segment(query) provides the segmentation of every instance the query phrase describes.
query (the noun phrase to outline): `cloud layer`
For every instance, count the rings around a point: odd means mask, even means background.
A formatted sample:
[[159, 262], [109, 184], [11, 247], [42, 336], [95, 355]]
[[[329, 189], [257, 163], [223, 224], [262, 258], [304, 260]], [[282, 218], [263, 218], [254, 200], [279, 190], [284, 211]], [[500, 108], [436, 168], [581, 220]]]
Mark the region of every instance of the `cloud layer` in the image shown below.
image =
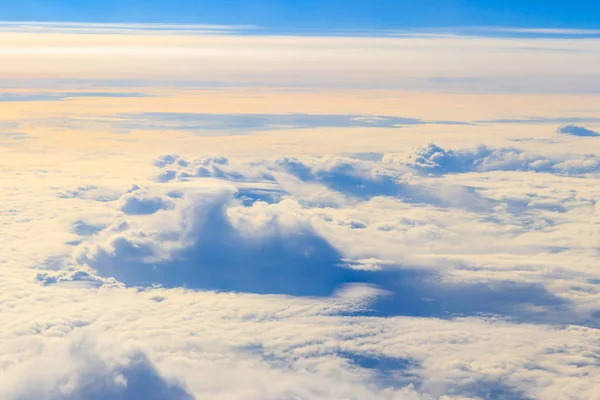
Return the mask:
[[[239, 85], [289, 87], [316, 87], [433, 89], [483, 91], [516, 91], [597, 93], [597, 68], [600, 51], [599, 40], [595, 37], [573, 38], [523, 38], [483, 37], [464, 35], [423, 35], [417, 32], [389, 37], [283, 36], [248, 34], [248, 27], [202, 26], [175, 27], [171, 25], [46, 23], [38, 24], [3, 23], [0, 30], [4, 31], [0, 52], [10, 61], [0, 66], [0, 73], [10, 80], [24, 75], [55, 81], [70, 80], [94, 80], [96, 84], [119, 80], [143, 82], [168, 82], [186, 86], [191, 83], [224, 86]], [[571, 62], [563, 62], [567, 51]]]
[[[489, 187], [472, 187], [453, 181], [455, 174], [542, 173], [545, 179], [573, 179], [597, 172], [598, 162], [594, 157], [544, 156], [514, 148], [446, 150], [431, 143], [404, 156], [388, 154], [359, 157], [303, 158], [241, 161], [224, 157], [202, 157], [192, 161], [171, 153], [155, 160], [157, 186], [150, 189], [135, 186], [114, 202], [118, 213], [104, 227], [81, 231], [87, 237], [75, 250], [70, 272], [54, 275], [40, 274], [38, 279], [47, 284], [79, 280], [113, 286], [117, 281], [129, 287], [165, 287], [298, 296], [330, 297], [350, 286], [376, 289], [364, 313], [386, 316], [454, 317], [460, 315], [496, 315], [535, 323], [572, 323], [597, 326], [594, 288], [586, 297], [568, 295], [538, 265], [530, 263], [529, 254], [567, 260], [588, 247], [556, 239], [572, 225], [565, 220], [581, 213], [597, 214], [595, 197], [556, 197], [555, 193], [512, 194]], [[570, 278], [582, 284], [590, 273], [584, 266]], [[78, 221], [74, 231], [94, 224]]]
[[[202, 102], [191, 91], [162, 98], [158, 91], [148, 98], [83, 98], [37, 104], [44, 118], [81, 123], [69, 129], [38, 120], [16, 122], [29, 103], [7, 102], [2, 130], [27, 134], [27, 141], [7, 134], [1, 142], [0, 284], [0, 398], [11, 400], [139, 399], [416, 399], [423, 400], [596, 398], [599, 385], [600, 282], [597, 276], [600, 211], [599, 153], [580, 129], [593, 130], [596, 122], [573, 108], [551, 119], [528, 120], [524, 115], [547, 115], [519, 107], [536, 101], [516, 97], [512, 112], [483, 104], [476, 116], [459, 115], [462, 120], [479, 120], [475, 125], [435, 124], [460, 113], [426, 103], [436, 114], [416, 111], [409, 100], [401, 105], [383, 93], [369, 93], [371, 107], [359, 107], [350, 95], [328, 109], [313, 106], [310, 93], [301, 111], [285, 105], [291, 97], [276, 97], [269, 103], [253, 97], [242, 111], [222, 104], [237, 101], [238, 90], [219, 98], [213, 91]], [[116, 127], [121, 123], [149, 124], [144, 129]], [[393, 116], [396, 111], [420, 116], [412, 120]], [[194, 134], [196, 129], [211, 129], [220, 136]], [[587, 124], [564, 128], [556, 135], [557, 123]], [[377, 117], [358, 116], [357, 108]]]

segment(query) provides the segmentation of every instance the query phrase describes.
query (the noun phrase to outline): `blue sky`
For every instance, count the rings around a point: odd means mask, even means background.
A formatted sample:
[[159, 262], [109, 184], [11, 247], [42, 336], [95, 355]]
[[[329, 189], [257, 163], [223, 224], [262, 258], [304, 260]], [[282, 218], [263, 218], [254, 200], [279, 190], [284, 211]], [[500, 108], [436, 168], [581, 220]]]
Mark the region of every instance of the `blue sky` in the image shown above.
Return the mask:
[[593, 0], [564, 1], [560, 0], [330, 0], [109, 0], [100, 1], [92, 0], [0, 0], [0, 20], [9, 21], [135, 22], [207, 23], [214, 24], [251, 24], [278, 31], [349, 29], [360, 30], [405, 29], [441, 27], [489, 26], [502, 26], [540, 28], [600, 29], [600, 2]]

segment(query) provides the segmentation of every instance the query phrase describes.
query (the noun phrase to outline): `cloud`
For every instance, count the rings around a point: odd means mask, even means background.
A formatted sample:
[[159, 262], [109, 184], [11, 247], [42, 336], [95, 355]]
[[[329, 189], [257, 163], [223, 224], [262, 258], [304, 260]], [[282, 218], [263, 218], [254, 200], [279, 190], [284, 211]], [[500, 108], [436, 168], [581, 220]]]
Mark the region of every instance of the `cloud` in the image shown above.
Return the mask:
[[117, 123], [119, 128], [134, 129], [205, 131], [239, 132], [245, 134], [258, 131], [293, 129], [338, 128], [400, 128], [404, 126], [433, 124], [440, 125], [471, 125], [467, 122], [457, 121], [430, 121], [414, 118], [407, 118], [392, 116], [345, 114], [341, 115], [329, 114], [304, 114], [300, 113], [280, 114], [218, 114], [196, 113], [165, 113], [156, 112], [148, 113], [120, 115], [121, 121]]
[[250, 163], [231, 162], [226, 157], [206, 157], [190, 162], [172, 155], [166, 157], [177, 157], [167, 164], [161, 157], [154, 164], [163, 168], [156, 178], [160, 182], [201, 177], [211, 177], [229, 180], [244, 181], [258, 180], [271, 182], [281, 180], [279, 173], [289, 174], [304, 182], [315, 182], [340, 192], [357, 196], [401, 196], [418, 198], [425, 195], [402, 180], [412, 170], [437, 174], [453, 173], [505, 171], [525, 171], [561, 174], [581, 174], [597, 172], [600, 168], [600, 161], [595, 155], [576, 155], [548, 156], [513, 147], [493, 148], [481, 145], [473, 149], [447, 150], [433, 143], [416, 148], [406, 156], [395, 153], [371, 155], [366, 159], [361, 157], [305, 158], [284, 158], [277, 160], [265, 161], [257, 160]]
[[[527, 399], [593, 398], [598, 382], [598, 309], [597, 254], [598, 180], [595, 174], [565, 174], [565, 162], [581, 168], [582, 160], [595, 161], [579, 153], [557, 155], [541, 144], [534, 150], [489, 146], [481, 150], [471, 145], [450, 149], [432, 145], [415, 152], [305, 156], [253, 156], [204, 156], [194, 160], [173, 152], [138, 167], [149, 174], [170, 172], [170, 177], [140, 182], [138, 170], [130, 174], [117, 156], [106, 166], [115, 177], [98, 178], [98, 169], [78, 169], [71, 180], [59, 169], [35, 180], [13, 179], [25, 187], [8, 193], [3, 220], [7, 239], [0, 242], [3, 274], [0, 283], [0, 397], [9, 399], [150, 398], [272, 399], [451, 399], [502, 398]], [[65, 196], [47, 195], [49, 177], [54, 192]], [[135, 180], [141, 185], [122, 189]], [[79, 340], [82, 333], [95, 340]], [[549, 162], [543, 169], [535, 161]]]
[[[4, 23], [0, 30], [21, 33], [7, 36], [3, 54], [8, 61], [0, 67], [0, 74], [10, 81], [26, 74], [58, 82], [92, 82], [99, 86], [112, 82], [136, 82], [141, 85], [161, 84], [198, 87], [206, 84], [222, 86], [285, 87], [418, 89], [423, 90], [455, 89], [474, 91], [505, 91], [591, 93], [598, 91], [596, 66], [600, 48], [597, 38], [523, 38], [448, 36], [369, 37], [247, 35], [247, 27], [215, 26], [205, 29], [200, 26], [191, 26], [186, 30], [166, 24], [100, 24], [50, 23], [42, 24]], [[73, 41], [78, 35], [86, 35], [85, 46]], [[566, 48], [569, 52], [571, 63], [563, 63]], [[280, 48], [286, 48], [286, 57], [281, 57]], [[462, 55], [460, 60], [451, 57], [458, 52]], [[446, 82], [435, 82], [431, 79], [442, 78]], [[418, 58], [414, 52], [415, 47], [420, 50]], [[311, 59], [310, 66], [302, 62]], [[122, 62], [111, 62], [118, 57]], [[246, 66], [241, 72], [238, 65]], [[356, 54], [365, 55], [358, 60]]]
[[[30, 136], [24, 133], [20, 132], [6, 132], [0, 131], [0, 146], [13, 146], [18, 143], [26, 139], [30, 139]], [[1, 124], [0, 129], [2, 129]]]
[[543, 117], [535, 116], [537, 117], [521, 118], [509, 118], [489, 120], [478, 120], [474, 122], [480, 124], [548, 124], [561, 123], [565, 124], [590, 123], [596, 123], [600, 122], [600, 118], [596, 117]]
[[248, 25], [228, 25], [206, 24], [178, 24], [156, 23], [125, 23], [55, 22], [31, 22], [9, 21], [2, 21], [0, 24], [0, 31], [4, 32], [35, 33], [43, 32], [50, 33], [83, 34], [135, 34], [140, 35], [147, 34], [154, 35], [158, 34], [179, 35], [207, 35], [241, 33], [245, 31], [256, 29], [256, 27]]
[[[400, 168], [388, 162], [381, 162], [383, 155], [376, 161], [345, 157], [330, 157], [285, 158], [273, 160], [255, 160], [247, 163], [236, 160], [232, 161], [224, 157], [202, 157], [192, 162], [171, 155], [165, 156], [170, 162], [166, 162], [163, 156], [154, 163], [163, 167], [155, 176], [156, 182], [188, 181], [200, 178], [213, 178], [235, 182], [239, 190], [237, 196], [251, 202], [259, 200], [269, 202], [277, 201], [287, 194], [301, 199], [305, 204], [334, 206], [349, 201], [364, 200], [380, 196], [396, 197], [412, 203], [423, 203], [457, 207], [461, 207], [467, 204], [471, 207], [489, 207], [485, 200], [478, 197], [477, 193], [468, 188], [452, 187], [445, 185], [438, 185], [431, 187], [413, 184], [403, 176], [410, 170]], [[448, 192], [453, 192], [452, 196], [448, 196]]]
[[75, 198], [91, 200], [102, 202], [110, 202], [120, 198], [122, 192], [116, 189], [103, 187], [103, 188], [92, 185], [83, 185], [85, 186], [80, 186], [75, 189], [71, 189], [64, 191], [58, 193], [58, 197], [63, 198]]
[[384, 158], [384, 162], [401, 165], [426, 172], [441, 174], [448, 173], [503, 171], [526, 171], [568, 174], [582, 174], [600, 171], [600, 160], [593, 155], [585, 156], [573, 156], [569, 155], [562, 158], [557, 158], [540, 155], [517, 148], [492, 148], [482, 145], [473, 150], [462, 149], [456, 150], [447, 150], [431, 143], [426, 146], [417, 148], [405, 158], [391, 155]]
[[99, 277], [90, 272], [79, 269], [69, 271], [56, 273], [38, 273], [35, 279], [44, 285], [51, 285], [68, 283], [69, 284], [73, 283], [78, 284], [82, 287], [98, 287], [102, 286], [111, 287], [122, 287], [123, 285], [115, 279], [111, 277], [105, 278]]
[[586, 137], [596, 137], [600, 136], [600, 134], [594, 131], [578, 125], [572, 124], [567, 124], [557, 128], [557, 133], [575, 136]]
[[146, 190], [137, 189], [122, 196], [119, 202], [120, 204], [120, 210], [129, 215], [134, 215], [153, 214], [161, 210], [173, 209], [174, 205], [170, 198], [167, 196], [152, 195]]
[[[319, 232], [320, 223], [313, 223], [309, 210], [288, 196], [272, 203], [258, 201], [246, 204], [236, 198], [237, 192], [223, 183], [197, 191], [188, 191], [161, 213], [136, 213], [133, 218], [118, 215], [112, 224], [82, 243], [76, 250], [74, 272], [56, 275], [43, 274], [37, 278], [47, 285], [72, 280], [86, 280], [113, 285], [118, 281], [128, 286], [182, 288], [296, 296], [331, 297], [349, 285], [360, 285], [377, 289], [379, 293], [362, 312], [368, 315], [389, 316], [397, 315], [448, 318], [460, 315], [502, 315], [518, 320], [543, 323], [566, 322], [581, 322], [584, 317], [572, 314], [573, 304], [555, 295], [539, 284], [507, 280], [470, 277], [471, 281], [455, 282], [446, 279], [442, 273], [424, 265], [406, 265], [384, 260], [355, 258], [336, 238], [340, 236], [354, 237], [364, 243], [352, 242], [351, 246], [366, 246], [363, 230], [373, 232], [371, 225], [359, 220], [342, 219], [335, 235]], [[325, 220], [329, 226], [333, 221], [328, 215]], [[383, 253], [374, 252], [372, 256], [384, 257]], [[122, 196], [128, 200], [132, 193]], [[470, 301], [475, 296], [479, 302]]]
[[501, 199], [488, 195], [476, 185], [452, 183], [448, 180], [435, 180], [426, 174], [441, 177], [450, 174], [486, 172], [510, 172], [525, 171], [570, 176], [578, 176], [600, 172], [600, 160], [594, 155], [573, 155], [547, 156], [516, 148], [490, 148], [482, 145], [474, 149], [447, 150], [432, 143], [406, 154], [370, 154], [366, 157], [358, 155], [327, 157], [288, 157], [279, 159], [242, 161], [221, 156], [215, 157], [203, 157], [190, 161], [175, 155], [169, 155], [155, 160], [155, 165], [160, 166], [154, 178], [158, 182], [191, 182], [198, 179], [213, 178], [234, 183], [238, 190], [234, 195], [248, 206], [257, 201], [274, 203], [289, 195], [306, 207], [334, 207], [343, 208], [355, 203], [381, 197], [392, 197], [407, 203], [476, 211], [490, 212], [498, 207], [506, 208], [510, 213], [522, 213], [527, 209], [537, 208], [563, 212], [567, 210], [563, 205], [544, 196], [537, 198], [531, 196], [511, 199]]
[[491, 31], [513, 33], [526, 33], [537, 34], [560, 35], [600, 35], [600, 30], [588, 29], [575, 29], [543, 28], [524, 28], [502, 27], [483, 27], [481, 28], [475, 28], [487, 31]]
[[90, 236], [95, 234], [105, 228], [104, 224], [99, 224], [91, 222], [85, 221], [79, 220], [81, 221], [76, 221], [73, 225], [73, 232], [80, 236]]
[[171, 382], [161, 376], [147, 356], [141, 350], [133, 350], [125, 354], [117, 354], [121, 349], [107, 349], [90, 342], [90, 340], [78, 335], [72, 341], [65, 343], [65, 341], [59, 342], [55, 348], [45, 348], [41, 354], [25, 363], [4, 371], [1, 379], [3, 383], [0, 393], [6, 400], [31, 400], [43, 398], [49, 400], [76, 400], [80, 399], [99, 400], [119, 399], [128, 400], [140, 399], [157, 400], [194, 400], [193, 396], [177, 382]]
[[71, 99], [88, 98], [131, 98], [150, 97], [147, 94], [130, 92], [53, 92], [31, 93], [0, 92], [0, 102], [34, 102], [45, 101], [62, 101]]
[[[379, 115], [343, 114], [310, 114], [304, 113], [260, 114], [226, 114], [149, 112], [145, 113], [115, 114], [109, 121], [105, 116], [81, 118], [52, 118], [48, 120], [51, 125], [69, 129], [76, 129], [92, 126], [119, 132], [129, 132], [142, 130], [165, 131], [184, 131], [206, 136], [217, 135], [248, 135], [253, 133], [277, 130], [289, 130], [325, 128], [378, 128], [397, 129], [410, 126], [425, 125], [474, 125], [465, 121], [435, 120], [427, 120], [415, 118]], [[52, 97], [50, 95], [31, 95], [32, 100], [41, 100]], [[19, 96], [6, 96], [7, 101], [19, 101]], [[23, 97], [22, 102], [28, 98]]]
[[[76, 260], [81, 264], [90, 266], [102, 276], [115, 278], [131, 286], [159, 284], [166, 287], [182, 287], [241, 291], [257, 293], [282, 293], [296, 295], [330, 295], [344, 280], [345, 269], [340, 266], [341, 256], [333, 247], [315, 233], [309, 225], [285, 215], [285, 210], [268, 210], [257, 206], [253, 213], [248, 213], [233, 221], [227, 213], [233, 198], [230, 190], [222, 189], [215, 192], [198, 195], [184, 203], [177, 209], [159, 216], [153, 221], [145, 221], [148, 225], [139, 227], [132, 223], [122, 230], [99, 233], [99, 243], [81, 247]], [[173, 230], [162, 230], [161, 220], [168, 219], [176, 221]]]

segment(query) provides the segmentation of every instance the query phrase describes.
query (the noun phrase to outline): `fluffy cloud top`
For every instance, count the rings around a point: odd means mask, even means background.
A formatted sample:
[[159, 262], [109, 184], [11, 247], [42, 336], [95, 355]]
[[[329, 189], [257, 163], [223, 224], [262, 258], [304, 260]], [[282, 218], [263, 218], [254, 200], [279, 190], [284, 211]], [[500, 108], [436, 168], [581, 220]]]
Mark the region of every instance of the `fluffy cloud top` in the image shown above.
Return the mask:
[[[59, 400], [77, 400], [81, 399], [98, 400], [118, 399], [129, 400], [138, 399], [161, 400], [191, 400], [195, 398], [178, 383], [164, 379], [142, 351], [131, 349], [128, 353], [122, 354], [110, 348], [103, 347], [81, 335], [71, 342], [59, 341], [54, 348], [44, 348], [38, 356], [18, 368], [5, 371], [12, 380], [2, 379], [3, 385], [0, 392], [3, 398], [14, 400], [32, 400], [36, 399]], [[31, 373], [41, 367], [46, 368], [45, 374]]]
[[600, 171], [600, 161], [594, 156], [568, 156], [561, 158], [556, 158], [544, 156], [514, 148], [501, 148], [495, 149], [482, 145], [473, 150], [446, 150], [430, 142], [429, 145], [415, 149], [406, 159], [389, 156], [385, 160], [394, 163], [398, 163], [419, 170], [436, 173], [486, 172], [491, 171], [529, 171], [568, 174], [580, 174]]
[[[131, 184], [57, 185], [41, 200], [54, 213], [39, 222], [24, 222], [27, 210], [14, 204], [12, 234], [29, 240], [13, 240], [3, 249], [17, 248], [24, 261], [12, 257], [0, 277], [0, 325], [0, 397], [12, 400], [46, 398], [52, 400], [98, 399], [340, 399], [463, 399], [594, 398], [598, 387], [599, 291], [597, 278], [598, 160], [594, 156], [486, 146], [450, 149], [432, 144], [407, 153], [249, 158], [206, 156], [194, 160], [173, 153], [154, 160], [155, 180]], [[28, 258], [28, 243], [44, 246], [51, 228], [58, 252], [41, 251]]]
[[134, 215], [153, 214], [160, 210], [167, 210], [173, 208], [173, 203], [168, 196], [154, 196], [143, 190], [140, 190], [136, 188], [136, 189], [121, 197], [120, 201], [121, 205], [120, 208], [125, 214]]
[[[174, 154], [161, 157], [153, 163], [159, 170], [156, 188], [134, 188], [114, 202], [119, 212], [110, 225], [98, 229], [76, 249], [70, 273], [40, 275], [39, 279], [46, 284], [83, 280], [111, 285], [116, 281], [131, 287], [165, 287], [300, 296], [332, 296], [350, 285], [375, 288], [380, 294], [371, 299], [368, 313], [391, 316], [396, 315], [451, 317], [458, 315], [499, 315], [525, 321], [597, 324], [590, 304], [569, 296], [533, 278], [513, 275], [520, 268], [539, 269], [521, 255], [531, 253], [562, 253], [569, 247], [538, 242], [534, 237], [550, 233], [558, 215], [595, 209], [594, 199], [554, 199], [549, 195], [509, 196], [495, 193], [493, 188], [475, 188], [440, 180], [444, 173], [504, 171], [536, 171], [564, 175], [567, 162], [577, 165], [570, 170], [592, 172], [594, 159], [587, 170], [581, 166], [581, 160], [537, 155], [513, 148], [492, 149], [482, 146], [472, 150], [447, 150], [430, 143], [403, 158], [398, 156], [289, 158], [245, 161], [223, 157], [203, 157], [191, 161]], [[493, 258], [476, 254], [499, 254], [523, 267], [486, 266]], [[422, 177], [419, 171], [438, 172], [434, 177]], [[453, 210], [454, 216], [448, 220], [447, 210]], [[544, 224], [530, 222], [542, 218]]]

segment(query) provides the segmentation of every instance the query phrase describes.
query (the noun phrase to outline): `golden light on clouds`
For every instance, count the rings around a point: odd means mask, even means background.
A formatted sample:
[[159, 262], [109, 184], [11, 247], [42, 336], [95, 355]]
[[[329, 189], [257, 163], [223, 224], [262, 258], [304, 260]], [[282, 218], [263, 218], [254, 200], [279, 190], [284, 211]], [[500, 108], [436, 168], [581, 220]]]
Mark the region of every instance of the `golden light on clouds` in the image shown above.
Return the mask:
[[3, 78], [54, 79], [80, 79], [194, 83], [216, 83], [220, 85], [289, 85], [301, 87], [392, 87], [405, 89], [447, 87], [451, 90], [460, 87], [467, 90], [489, 89], [502, 90], [513, 88], [524, 91], [589, 91], [600, 74], [595, 66], [600, 65], [600, 39], [573, 42], [566, 39], [523, 39], [446, 36], [409, 36], [377, 38], [343, 37], [308, 37], [237, 35], [200, 35], [163, 33], [147, 34], [30, 33], [0, 32], [0, 55], [5, 61], [0, 66], [0, 74]]

